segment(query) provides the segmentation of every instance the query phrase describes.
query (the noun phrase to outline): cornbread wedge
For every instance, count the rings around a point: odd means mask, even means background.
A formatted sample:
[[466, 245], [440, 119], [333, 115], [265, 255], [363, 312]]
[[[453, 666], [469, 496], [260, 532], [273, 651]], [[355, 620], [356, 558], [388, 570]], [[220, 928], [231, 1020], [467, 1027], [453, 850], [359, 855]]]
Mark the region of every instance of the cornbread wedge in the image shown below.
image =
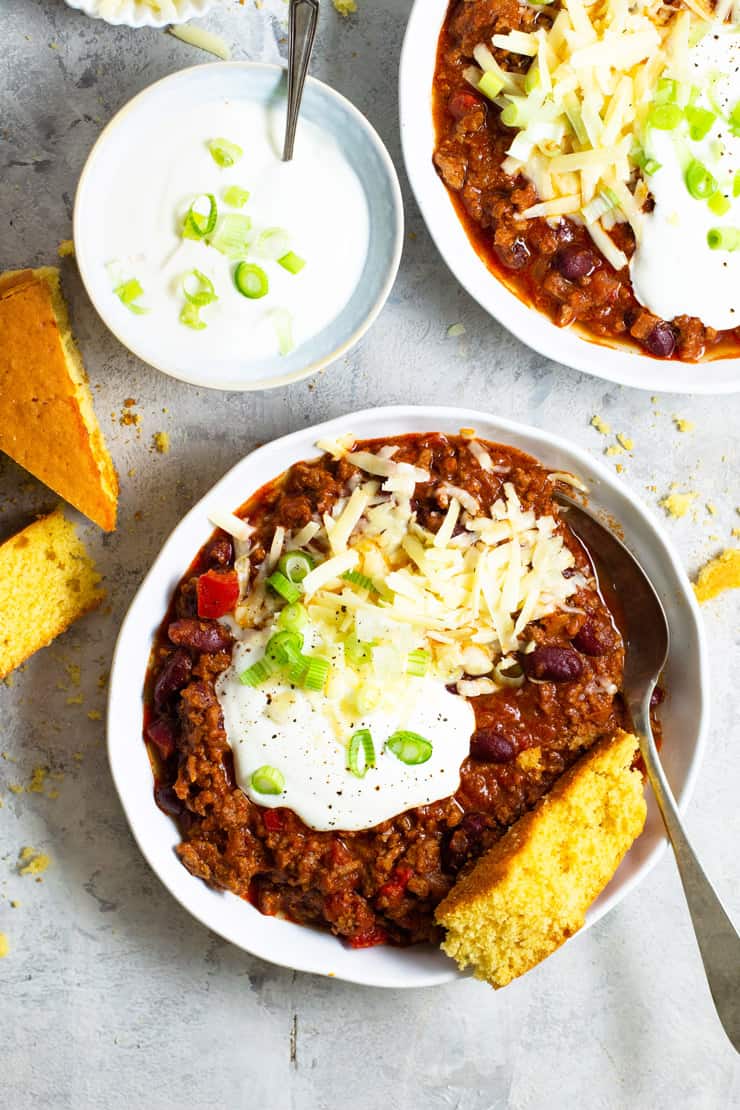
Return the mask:
[[35, 652], [48, 644], [85, 613], [99, 605], [106, 594], [99, 587], [100, 578], [73, 526], [65, 517], [60, 508], [27, 527], [0, 546], [0, 679]]
[[627, 851], [644, 826], [646, 811], [641, 774], [631, 767], [639, 741], [621, 730], [615, 737], [599, 740], [555, 785], [553, 789], [477, 862], [474, 868], [455, 885], [436, 911], [436, 919], [448, 932], [441, 947], [463, 967], [472, 966], [475, 975], [499, 989], [552, 953], [583, 925], [588, 907], [611, 879]]
[[37, 270], [13, 271], [0, 275], [0, 449], [108, 532], [115, 527], [118, 486], [116, 474], [95, 415], [87, 377], [71, 332], [57, 269], [48, 267]]

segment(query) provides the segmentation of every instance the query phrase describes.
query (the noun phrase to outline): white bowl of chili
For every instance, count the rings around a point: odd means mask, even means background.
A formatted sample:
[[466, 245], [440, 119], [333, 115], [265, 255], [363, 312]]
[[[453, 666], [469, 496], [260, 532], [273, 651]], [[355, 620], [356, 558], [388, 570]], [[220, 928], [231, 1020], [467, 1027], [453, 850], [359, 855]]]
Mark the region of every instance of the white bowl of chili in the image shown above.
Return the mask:
[[[447, 188], [434, 165], [433, 156], [436, 146], [435, 101], [435, 78], [440, 37], [450, 5], [449, 0], [416, 0], [409, 18], [400, 63], [400, 123], [403, 154], [410, 183], [432, 239], [456, 279], [482, 307], [523, 342], [547, 358], [598, 377], [636, 388], [698, 394], [730, 393], [740, 390], [740, 357], [710, 357], [698, 362], [655, 358], [615, 338], [599, 338], [573, 326], [561, 328], [525, 299], [525, 293], [518, 294], [512, 272], [507, 285], [503, 267], [490, 270], [469, 236]], [[468, 88], [458, 68], [455, 78], [462, 88]], [[475, 21], [474, 5], [466, 5]], [[447, 86], [439, 95], [447, 95], [451, 90]]]
[[[171, 893], [198, 921], [241, 948], [279, 965], [373, 986], [418, 988], [453, 980], [459, 973], [444, 953], [431, 947], [347, 949], [330, 933], [260, 914], [253, 906], [229, 893], [219, 893], [188, 873], [173, 851], [181, 838], [174, 821], [155, 805], [150, 761], [142, 737], [143, 692], [152, 643], [177, 583], [213, 530], [208, 516], [227, 507], [235, 508], [294, 463], [317, 456], [316, 441], [350, 432], [362, 439], [435, 431], [449, 435], [471, 426], [482, 439], [515, 447], [534, 456], [549, 469], [576, 474], [589, 488], [591, 505], [618, 523], [663, 598], [670, 624], [673, 648], [663, 679], [668, 694], [662, 709], [665, 770], [682, 807], [687, 803], [699, 765], [707, 723], [707, 657], [697, 604], [680, 560], [651, 515], [603, 463], [557, 436], [480, 412], [464, 409], [402, 406], [355, 413], [289, 435], [257, 449], [228, 472], [181, 521], [163, 547], [132, 602], [121, 629], [112, 665], [108, 711], [108, 749], [112, 774], [131, 829], [148, 863]], [[667, 844], [657, 810], [650, 799], [646, 830], [631, 849], [608, 888], [588, 912], [587, 925], [593, 924], [647, 876]]]

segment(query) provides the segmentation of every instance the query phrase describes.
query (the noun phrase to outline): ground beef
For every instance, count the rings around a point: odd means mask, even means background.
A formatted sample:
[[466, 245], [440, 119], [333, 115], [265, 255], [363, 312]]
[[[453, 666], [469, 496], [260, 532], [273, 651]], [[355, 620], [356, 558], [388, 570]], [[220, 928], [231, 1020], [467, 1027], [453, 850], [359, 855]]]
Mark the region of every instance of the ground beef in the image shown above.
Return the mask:
[[[177, 854], [193, 876], [248, 899], [263, 912], [327, 927], [356, 947], [380, 943], [406, 944], [436, 939], [433, 911], [462, 871], [503, 834], [595, 739], [626, 722], [619, 693], [625, 651], [617, 623], [592, 581], [589, 564], [580, 545], [561, 522], [560, 527], [577, 563], [592, 584], [577, 591], [567, 612], [558, 612], [529, 627], [539, 675], [554, 675], [554, 680], [534, 681], [474, 700], [476, 727], [455, 796], [401, 814], [377, 827], [359, 832], [313, 831], [287, 808], [269, 809], [253, 804], [235, 784], [232, 760], [214, 684], [231, 659], [231, 637], [220, 635], [222, 624], [197, 619], [193, 606], [197, 577], [216, 564], [224, 570], [233, 562], [233, 546], [218, 532], [200, 553], [178, 587], [154, 648], [148, 685], [146, 730], [154, 760], [157, 804], [179, 820], [182, 839]], [[413, 504], [420, 522], [435, 532], [449, 502], [448, 483], [461, 487], [477, 498], [485, 512], [502, 493], [503, 483], [511, 480], [525, 509], [557, 516], [547, 472], [529, 457], [501, 445], [487, 445], [495, 470], [483, 470], [462, 438], [430, 434], [395, 438], [395, 458], [428, 469], [431, 481], [417, 485]], [[276, 526], [299, 528], [344, 496], [357, 470], [348, 462], [323, 457], [312, 463], [298, 463], [239, 510], [254, 525], [253, 570], [269, 548]], [[376, 452], [384, 440], [359, 445]]]
[[[534, 187], [520, 175], [508, 176], [501, 167], [515, 132], [501, 124], [499, 109], [475, 92], [462, 74], [474, 61], [472, 53], [477, 44], [490, 41], [491, 35], [515, 30], [532, 31], [550, 20], [519, 0], [453, 0], [439, 42], [433, 97], [436, 127], [435, 164], [452, 197], [472, 244], [488, 266], [515, 294], [548, 315], [559, 327], [574, 324], [593, 336], [626, 342], [655, 357], [696, 361], [707, 355], [737, 355], [740, 328], [720, 333], [685, 315], [666, 323], [646, 312], [634, 297], [628, 268], [617, 273], [597, 250], [585, 229], [564, 217], [554, 229], [543, 219], [525, 220], [519, 214], [538, 200]], [[630, 257], [636, 244], [629, 225], [619, 224], [612, 234], [618, 246]], [[510, 70], [525, 70], [531, 60], [498, 49], [493, 52], [501, 65]], [[580, 269], [571, 260], [588, 254], [595, 262]]]

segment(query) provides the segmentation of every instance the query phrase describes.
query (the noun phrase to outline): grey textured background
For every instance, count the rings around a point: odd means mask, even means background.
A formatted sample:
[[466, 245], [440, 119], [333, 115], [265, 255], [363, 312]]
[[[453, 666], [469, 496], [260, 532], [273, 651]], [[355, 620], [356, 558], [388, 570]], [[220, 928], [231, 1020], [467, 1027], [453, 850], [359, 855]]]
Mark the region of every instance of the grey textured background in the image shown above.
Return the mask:
[[[222, 1107], [485, 1110], [490, 1107], [723, 1108], [740, 1105], [740, 1068], [714, 1017], [671, 858], [665, 858], [646, 884], [604, 920], [529, 975], [498, 994], [471, 981], [411, 993], [374, 991], [273, 968], [212, 936], [184, 913], [149, 872], [131, 839], [110, 780], [104, 750], [105, 677], [118, 624], [149, 563], [180, 516], [230, 465], [259, 442], [358, 407], [403, 401], [464, 403], [559, 431], [598, 454], [610, 443], [588, 425], [594, 412], [634, 439], [634, 451], [619, 457], [623, 480], [655, 508], [672, 481], [698, 493], [695, 513], [666, 523], [691, 572], [730, 540], [738, 524], [737, 433], [740, 397], [695, 399], [624, 391], [541, 360], [489, 319], [456, 285], [434, 250], [401, 174], [407, 209], [407, 239], [399, 278], [381, 320], [353, 353], [315, 379], [277, 392], [248, 395], [207, 394], [172, 381], [136, 361], [105, 331], [84, 294], [72, 261], [63, 263], [64, 284], [94, 389], [98, 413], [122, 480], [120, 525], [111, 537], [86, 524], [82, 530], [106, 577], [110, 604], [38, 655], [0, 691], [0, 926], [12, 948], [0, 965], [0, 1104], [13, 1108]], [[69, 236], [74, 187], [89, 148], [110, 115], [155, 78], [208, 58], [159, 31], [114, 29], [76, 14], [60, 0], [0, 0], [0, 268], [55, 263], [57, 242]], [[715, 706], [708, 754], [688, 817], [689, 830], [732, 910], [738, 917], [738, 711], [737, 594], [705, 607], [713, 664]], [[350, 97], [380, 131], [401, 171], [396, 112], [396, 70], [409, 0], [359, 0], [359, 15], [343, 21], [325, 0], [313, 72]], [[204, 23], [227, 37], [237, 57], [274, 60], [284, 51], [283, 0], [269, 0], [261, 10], [229, 0]], [[6, 459], [0, 462], [0, 535], [54, 503], [48, 492]], [[18, 853], [24, 845], [48, 852], [52, 862], [41, 883], [17, 874]], [[44, 793], [18, 792], [38, 765], [50, 769]], [[120, 425], [125, 398], [135, 398], [142, 425]], [[169, 455], [151, 451], [152, 434], [163, 429], [172, 437]], [[696, 430], [680, 435], [672, 416], [692, 418]], [[464, 337], [449, 340], [446, 327], [463, 321]]]

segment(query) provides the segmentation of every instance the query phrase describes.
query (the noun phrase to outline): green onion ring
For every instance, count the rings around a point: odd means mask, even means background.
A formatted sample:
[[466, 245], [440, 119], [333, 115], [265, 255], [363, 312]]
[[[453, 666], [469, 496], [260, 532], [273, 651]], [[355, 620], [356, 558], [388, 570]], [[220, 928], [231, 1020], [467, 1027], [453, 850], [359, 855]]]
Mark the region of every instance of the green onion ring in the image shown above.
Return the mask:
[[[351, 738], [347, 750], [346, 768], [356, 777], [362, 779], [370, 768], [374, 768], [376, 764], [375, 750], [370, 729], [359, 729]], [[361, 767], [359, 761], [360, 751], [363, 756], [363, 762]]]
[[250, 299], [259, 299], [267, 294], [269, 290], [269, 283], [268, 276], [262, 268], [252, 263], [240, 262], [235, 271], [234, 276], [235, 285], [242, 295]]
[[386, 741], [385, 748], [390, 751], [402, 762], [408, 765], [418, 765], [427, 762], [432, 754], [432, 745], [428, 740], [416, 733], [404, 730], [399, 730], [391, 735]]
[[[216, 225], [218, 210], [216, 199], [213, 194], [201, 194], [191, 205], [185, 218], [185, 223], [196, 239], [203, 239], [212, 233]], [[209, 211], [207, 215], [196, 211], [195, 206], [203, 195], [209, 202]], [[201, 223], [205, 219], [205, 224]]]
[[294, 584], [300, 583], [313, 568], [315, 564], [313, 558], [307, 553], [300, 551], [291, 551], [282, 555], [278, 563], [278, 569], [288, 580]]
[[263, 765], [252, 773], [250, 780], [250, 784], [255, 792], [268, 795], [278, 795], [283, 792], [285, 785], [285, 780], [283, 774], [276, 768], [269, 765]]

